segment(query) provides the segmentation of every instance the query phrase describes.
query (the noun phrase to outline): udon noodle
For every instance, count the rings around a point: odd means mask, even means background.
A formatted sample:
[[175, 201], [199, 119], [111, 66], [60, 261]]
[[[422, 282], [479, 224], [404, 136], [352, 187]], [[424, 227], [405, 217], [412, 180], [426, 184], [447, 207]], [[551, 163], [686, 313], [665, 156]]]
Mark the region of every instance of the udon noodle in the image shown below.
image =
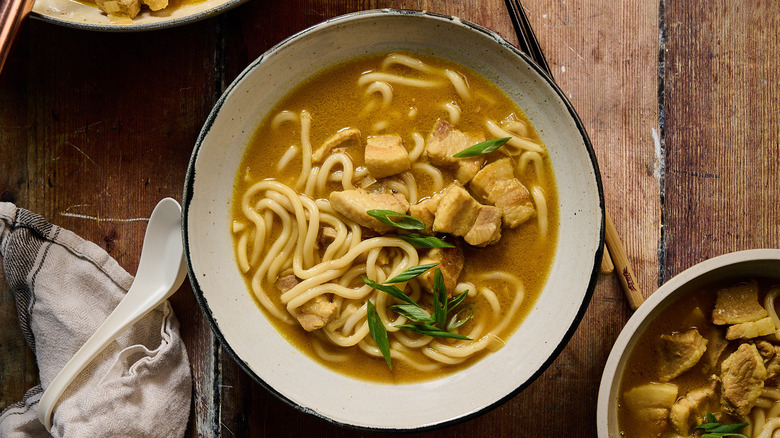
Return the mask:
[[[490, 82], [465, 68], [434, 58], [404, 54], [389, 54], [350, 61], [318, 75], [284, 98], [259, 128], [245, 156], [233, 198], [233, 233], [238, 264], [261, 308], [288, 339], [317, 360], [349, 374], [380, 381], [406, 381], [432, 378], [465, 366], [490, 351], [499, 350], [538, 296], [548, 271], [557, 238], [556, 190], [546, 150], [522, 111]], [[434, 126], [445, 126], [458, 135], [509, 139], [499, 150], [475, 159], [485, 168], [492, 163], [505, 164], [526, 189], [531, 212], [524, 222], [509, 228], [504, 217], [498, 242], [467, 244], [472, 235], [422, 231], [453, 243], [465, 262], [461, 273], [451, 281], [451, 296], [467, 292], [463, 306], [471, 309], [474, 317], [453, 331], [472, 340], [429, 337], [397, 328], [411, 321], [391, 308], [399, 300], [364, 283], [363, 276], [380, 284], [448, 250], [422, 249], [397, 236], [407, 231], [374, 229], [344, 211], [334, 199], [334, 192], [399, 199], [414, 207], [456, 189], [475, 190], [463, 180], [461, 164], [437, 164], [430, 151]], [[373, 167], [367, 142], [389, 140], [402, 143], [405, 169], [386, 175], [385, 162]], [[367, 314], [370, 300], [388, 334], [393, 370], [388, 368], [370, 332]], [[430, 308], [432, 298], [423, 276], [398, 285], [411, 299]], [[479, 212], [489, 210], [478, 204]]]

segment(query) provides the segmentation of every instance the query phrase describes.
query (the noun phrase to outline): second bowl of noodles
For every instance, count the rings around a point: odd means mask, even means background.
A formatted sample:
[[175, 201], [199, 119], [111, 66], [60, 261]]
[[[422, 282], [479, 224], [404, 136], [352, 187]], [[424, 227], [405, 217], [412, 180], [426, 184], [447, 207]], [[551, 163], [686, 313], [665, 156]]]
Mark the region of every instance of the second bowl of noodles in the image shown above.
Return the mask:
[[527, 386], [560, 352], [581, 318], [592, 293], [602, 246], [603, 202], [597, 166], [584, 129], [560, 90], [519, 52], [490, 31], [455, 18], [403, 11], [371, 11], [331, 19], [276, 46], [248, 67], [221, 98], [204, 127], [190, 163], [184, 195], [184, 236], [192, 286], [221, 343], [250, 375], [293, 406], [338, 424], [377, 430], [420, 430], [470, 418], [504, 401]]

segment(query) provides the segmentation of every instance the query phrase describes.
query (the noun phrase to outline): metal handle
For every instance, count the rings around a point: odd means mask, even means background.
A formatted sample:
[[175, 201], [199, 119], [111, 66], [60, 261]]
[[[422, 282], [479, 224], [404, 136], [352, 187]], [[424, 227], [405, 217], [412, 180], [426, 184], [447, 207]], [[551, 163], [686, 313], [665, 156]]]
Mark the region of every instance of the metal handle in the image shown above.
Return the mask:
[[0, 0], [0, 72], [11, 49], [12, 44], [19, 29], [23, 21], [30, 13], [34, 4], [34, 0]]

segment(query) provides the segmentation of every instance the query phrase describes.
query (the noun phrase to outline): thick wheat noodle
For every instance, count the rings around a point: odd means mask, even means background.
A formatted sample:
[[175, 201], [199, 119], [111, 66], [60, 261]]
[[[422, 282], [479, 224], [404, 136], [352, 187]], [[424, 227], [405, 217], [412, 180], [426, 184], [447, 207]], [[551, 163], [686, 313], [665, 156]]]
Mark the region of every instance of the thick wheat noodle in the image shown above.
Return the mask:
[[770, 399], [774, 399], [775, 401], [780, 400], [780, 389], [769, 387], [764, 387], [762, 390], [762, 397], [765, 397]]
[[312, 147], [310, 138], [311, 120], [310, 114], [306, 110], [300, 112], [301, 136], [301, 147], [302, 165], [299, 177], [295, 187], [299, 190], [303, 188], [307, 178], [309, 178], [312, 165]]
[[766, 423], [766, 413], [764, 409], [754, 408], [751, 412], [751, 426], [753, 430], [757, 431], [761, 431]]
[[277, 170], [280, 172], [284, 170], [289, 164], [300, 152], [300, 148], [295, 145], [291, 145], [279, 161], [277, 165]]
[[372, 131], [375, 133], [379, 133], [384, 130], [388, 128], [390, 124], [387, 120], [382, 120], [377, 122], [372, 125]]
[[409, 199], [410, 195], [409, 191], [409, 187], [406, 186], [403, 181], [400, 181], [396, 179], [388, 179], [383, 181], [383, 185], [394, 192], [400, 193], [407, 199]]
[[422, 348], [421, 351], [424, 355], [431, 359], [441, 363], [449, 365], [453, 365], [461, 363], [468, 359], [467, 357], [455, 358], [449, 356], [441, 353], [434, 348]]
[[471, 100], [471, 95], [467, 84], [462, 74], [452, 70], [446, 69], [444, 72], [445, 75], [450, 81], [454, 87], [458, 95], [466, 102]]
[[284, 110], [279, 113], [272, 119], [271, 124], [272, 129], [278, 129], [280, 125], [286, 122], [299, 122], [300, 118], [298, 114], [288, 111]]
[[332, 214], [325, 213], [320, 210], [320, 218], [322, 222], [331, 226], [336, 232], [336, 236], [332, 242], [326, 248], [322, 257], [322, 261], [326, 261], [331, 260], [337, 257], [338, 252], [342, 245], [346, 242], [349, 235], [349, 231], [346, 225]]
[[767, 414], [768, 419], [769, 418], [780, 417], [780, 401], [778, 401], [770, 408]]
[[330, 341], [339, 346], [344, 347], [349, 347], [355, 345], [370, 334], [367, 320], [364, 319], [357, 329], [353, 334], [346, 336], [336, 332], [329, 330], [327, 326], [323, 328], [326, 335]]
[[417, 172], [424, 173], [432, 179], [433, 183], [433, 191], [438, 192], [444, 188], [444, 179], [442, 173], [435, 167], [427, 163], [418, 163], [420, 162], [412, 164], [412, 170]]
[[533, 200], [537, 211], [537, 218], [540, 234], [543, 238], [547, 235], [548, 225], [548, 213], [546, 199], [543, 189], [539, 186], [535, 184], [530, 191]]
[[317, 356], [326, 361], [331, 362], [345, 362], [349, 360], [349, 356], [342, 354], [335, 354], [327, 351], [320, 340], [314, 339], [312, 342], [312, 346]]
[[420, 60], [406, 55], [398, 54], [393, 54], [386, 57], [381, 64], [381, 69], [386, 69], [390, 66], [396, 64], [402, 65], [426, 73], [435, 74], [439, 71]]
[[481, 287], [477, 289], [485, 298], [488, 302], [492, 310], [495, 318], [500, 314], [501, 307], [500, 303], [495, 293], [490, 288], [486, 287]]
[[[366, 95], [371, 95], [375, 93], [381, 94], [382, 98], [382, 108], [388, 107], [391, 102], [393, 97], [393, 93], [392, 88], [390, 84], [384, 81], [375, 81], [368, 85], [365, 91]], [[373, 108], [368, 110], [369, 111], [373, 110]]]
[[315, 193], [324, 193], [327, 182], [334, 166], [340, 163], [343, 171], [341, 180], [342, 188], [345, 190], [356, 189], [352, 182], [354, 175], [354, 166], [350, 157], [343, 153], [336, 153], [328, 156], [322, 164], [317, 177]]
[[408, 194], [407, 199], [410, 204], [416, 204], [419, 198], [418, 191], [418, 187], [415, 179], [410, 172], [403, 172], [400, 176], [403, 182], [407, 189]]
[[425, 141], [422, 135], [417, 132], [413, 132], [412, 137], [414, 144], [413, 150], [409, 151], [409, 155], [411, 162], [415, 164], [421, 164], [416, 162], [424, 151], [425, 145]]
[[539, 152], [527, 151], [520, 156], [517, 168], [520, 173], [522, 174], [526, 172], [529, 165], [533, 165], [536, 177], [540, 184], [544, 184], [543, 158]]
[[758, 408], [767, 409], [771, 407], [773, 403], [773, 401], [764, 397], [758, 397], [758, 398], [755, 402], [754, 406]]
[[459, 107], [456, 103], [452, 102], [448, 102], [443, 104], [443, 108], [447, 111], [451, 124], [456, 125], [459, 123], [461, 115], [461, 111]]
[[[361, 180], [369, 175], [368, 169], [363, 166], [359, 166], [353, 170], [352, 181]], [[328, 178], [328, 182], [341, 182], [343, 177], [343, 170], [336, 170], [331, 172]]]
[[[775, 430], [780, 429], [780, 417], [776, 417], [770, 419], [766, 421], [759, 435], [756, 436], [756, 438], [772, 438], [773, 434]], [[748, 436], [754, 436], [753, 434]], [[756, 430], [753, 431], [756, 432]]]
[[[486, 125], [488, 132], [496, 138], [502, 138], [507, 137], [511, 138], [507, 142], [504, 147], [499, 150], [512, 156], [518, 155], [525, 150], [532, 151], [540, 153], [544, 153], [544, 148], [538, 144], [526, 139], [516, 136], [500, 127], [498, 124], [491, 120], [486, 121]], [[516, 150], [512, 150], [509, 146], [513, 146]]]
[[408, 348], [417, 349], [421, 348], [430, 343], [434, 339], [429, 336], [423, 336], [411, 337], [407, 335], [405, 331], [398, 331], [395, 335], [395, 339], [401, 344]]
[[250, 230], [245, 230], [240, 236], [237, 245], [237, 255], [239, 267], [242, 272], [247, 273], [251, 268], [249, 262], [247, 250], [247, 246], [249, 234], [254, 231]]
[[513, 120], [504, 124], [504, 128], [509, 132], [522, 137], [528, 137], [529, 133], [527, 124], [521, 121], [517, 120]]
[[429, 80], [409, 78], [392, 74], [377, 72], [371, 72], [363, 75], [358, 79], [358, 85], [362, 87], [372, 82], [381, 81], [393, 84], [421, 88], [433, 88], [441, 86], [445, 84], [445, 82], [440, 80]]

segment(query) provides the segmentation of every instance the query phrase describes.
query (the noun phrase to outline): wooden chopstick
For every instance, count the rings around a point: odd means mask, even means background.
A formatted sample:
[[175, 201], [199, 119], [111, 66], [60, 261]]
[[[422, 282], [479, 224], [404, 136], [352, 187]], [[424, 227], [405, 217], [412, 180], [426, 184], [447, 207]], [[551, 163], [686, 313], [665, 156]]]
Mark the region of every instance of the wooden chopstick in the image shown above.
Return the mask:
[[[636, 310], [644, 300], [643, 294], [637, 285], [636, 279], [621, 240], [606, 209], [605, 210], [605, 245], [602, 260], [601, 272], [609, 273], [613, 270], [617, 271], [619, 280], [632, 310]], [[550, 68], [538, 42], [529, 21], [519, 0], [505, 0], [509, 15], [516, 33], [520, 50], [528, 54], [537, 65], [554, 81]], [[613, 265], [612, 270], [609, 265]]]
[[0, 0], [0, 71], [2, 71], [5, 61], [10, 51], [16, 35], [23, 21], [30, 14], [35, 0]]

